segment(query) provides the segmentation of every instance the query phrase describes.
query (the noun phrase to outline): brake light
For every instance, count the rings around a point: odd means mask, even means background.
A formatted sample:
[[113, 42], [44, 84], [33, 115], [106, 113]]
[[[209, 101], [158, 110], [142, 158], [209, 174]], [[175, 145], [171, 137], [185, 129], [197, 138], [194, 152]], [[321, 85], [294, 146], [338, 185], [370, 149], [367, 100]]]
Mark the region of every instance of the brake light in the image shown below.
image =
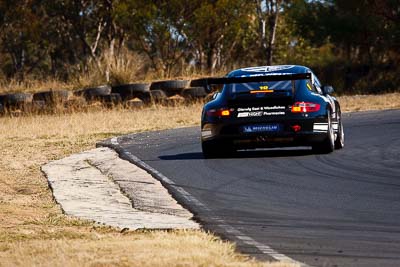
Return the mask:
[[207, 112], [207, 116], [214, 117], [228, 117], [230, 116], [232, 111], [234, 110], [232, 109], [221, 109], [215, 110], [217, 109], [212, 109], [208, 111]]
[[221, 110], [221, 116], [230, 116], [230, 111], [228, 110]]
[[291, 108], [292, 113], [302, 113], [315, 112], [320, 110], [320, 104], [308, 102], [297, 102], [293, 104], [292, 109]]
[[252, 94], [263, 93], [272, 93], [275, 91], [273, 90], [253, 90], [249, 92]]

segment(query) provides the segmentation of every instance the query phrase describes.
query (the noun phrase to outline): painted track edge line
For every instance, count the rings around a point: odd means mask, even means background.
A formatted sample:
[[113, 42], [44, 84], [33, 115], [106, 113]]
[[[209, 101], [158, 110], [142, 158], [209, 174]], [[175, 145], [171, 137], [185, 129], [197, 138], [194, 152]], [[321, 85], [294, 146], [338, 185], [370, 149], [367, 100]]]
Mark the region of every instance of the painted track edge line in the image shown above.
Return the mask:
[[[105, 142], [101, 142], [97, 143], [97, 146], [103, 146], [112, 148], [119, 154], [121, 158], [125, 159], [150, 173], [154, 177], [160, 181], [167, 189], [171, 189], [179, 194], [183, 201], [187, 203], [191, 203], [199, 209], [210, 212], [212, 211], [204, 204], [181, 187], [177, 185], [171, 180], [160, 172], [149, 165], [131, 153], [124, 150], [119, 144], [118, 137], [111, 138], [109, 143]], [[223, 229], [228, 233], [233, 235], [237, 239], [248, 245], [253, 246], [263, 253], [278, 261], [288, 262], [300, 265], [302, 267], [313, 267], [309, 265], [291, 258], [290, 257], [280, 253], [269, 246], [261, 243], [246, 235], [232, 226], [228, 224], [222, 219], [217, 216], [212, 218], [218, 223], [217, 226]], [[189, 209], [192, 206], [186, 205]]]

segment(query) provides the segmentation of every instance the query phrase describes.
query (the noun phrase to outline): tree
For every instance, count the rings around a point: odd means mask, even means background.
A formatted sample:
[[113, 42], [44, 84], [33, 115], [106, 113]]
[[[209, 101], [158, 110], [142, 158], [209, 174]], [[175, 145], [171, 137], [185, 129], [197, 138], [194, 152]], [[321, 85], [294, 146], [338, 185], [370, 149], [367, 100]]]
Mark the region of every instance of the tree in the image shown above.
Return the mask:
[[271, 65], [273, 61], [273, 55], [276, 37], [276, 31], [278, 24], [279, 15], [281, 11], [283, 0], [254, 0], [255, 4], [257, 22], [258, 26], [258, 33], [260, 45], [260, 50], [262, 54], [262, 59], [265, 59], [265, 63], [268, 65]]
[[186, 31], [190, 40], [196, 60], [202, 71], [207, 70], [212, 74], [215, 72], [215, 69], [223, 67], [229, 60], [233, 61], [236, 59], [231, 57], [235, 49], [243, 45], [243, 40], [244, 32], [250, 30], [249, 14], [251, 7], [247, 1], [239, 0], [220, 0], [216, 1], [198, 1], [198, 8], [194, 11], [193, 16], [186, 26]]
[[48, 52], [48, 44], [46, 40], [41, 38], [43, 35], [45, 22], [41, 19], [40, 9], [37, 2], [33, 0], [24, 1], [20, 0], [14, 1], [4, 0], [0, 2], [0, 35], [2, 46], [2, 51], [8, 54], [12, 63], [12, 67], [7, 72], [10, 77], [17, 77], [18, 80], [23, 81], [26, 73], [32, 73]]
[[153, 68], [163, 75], [170, 76], [174, 67], [186, 55], [187, 49], [187, 38], [183, 31], [183, 26], [191, 12], [191, 5], [189, 1], [181, 1], [177, 0], [169, 1], [141, 1], [131, 0], [120, 6], [118, 13], [118, 20], [133, 45], [133, 47], [145, 53], [152, 63]]
[[[115, 48], [115, 41], [119, 34], [124, 34], [120, 31], [116, 21], [116, 5], [119, 5], [122, 1], [104, 0], [100, 1], [84, 0], [56, 0], [52, 1], [48, 0], [44, 5], [46, 9], [50, 19], [57, 22], [58, 26], [66, 30], [60, 34], [60, 37], [67, 35], [68, 45], [74, 44], [74, 50], [76, 49], [75, 54], [82, 54], [83, 63], [87, 61], [88, 57], [96, 63], [97, 69], [103, 73], [108, 82], [110, 78], [110, 67], [111, 61], [114, 56]], [[106, 50], [107, 51], [106, 66], [104, 70], [101, 60], [104, 56]], [[75, 44], [76, 39], [81, 43], [78, 47]]]

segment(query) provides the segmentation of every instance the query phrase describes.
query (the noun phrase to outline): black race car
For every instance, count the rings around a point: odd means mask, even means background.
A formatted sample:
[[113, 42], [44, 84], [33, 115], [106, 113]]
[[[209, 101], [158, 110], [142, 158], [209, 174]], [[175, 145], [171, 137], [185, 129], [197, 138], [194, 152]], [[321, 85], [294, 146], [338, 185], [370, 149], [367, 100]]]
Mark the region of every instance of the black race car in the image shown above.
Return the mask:
[[329, 86], [323, 86], [313, 72], [308, 67], [293, 65], [281, 65], [277, 66], [263, 66], [239, 69], [231, 72], [224, 78], [206, 78], [207, 87], [217, 84], [224, 84], [221, 92], [215, 93], [212, 100], [205, 104], [202, 112], [201, 127], [201, 141], [204, 158], [229, 155], [239, 149], [247, 149], [292, 146], [311, 146], [316, 153], [329, 153], [344, 146], [344, 134], [340, 106], [336, 98], [332, 96], [333, 88]]

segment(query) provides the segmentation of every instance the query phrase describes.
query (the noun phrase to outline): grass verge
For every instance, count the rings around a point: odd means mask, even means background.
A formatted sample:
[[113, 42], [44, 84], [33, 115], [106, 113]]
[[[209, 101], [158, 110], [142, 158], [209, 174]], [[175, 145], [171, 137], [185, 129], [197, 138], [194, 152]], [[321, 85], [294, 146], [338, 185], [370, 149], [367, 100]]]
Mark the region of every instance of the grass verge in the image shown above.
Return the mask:
[[[61, 115], [23, 116], [14, 118], [0, 117], [0, 141], [2, 145], [2, 156], [0, 160], [0, 266], [114, 266], [270, 266], [266, 263], [257, 262], [243, 255], [236, 253], [234, 245], [202, 231], [145, 231], [120, 233], [117, 229], [98, 226], [92, 223], [63, 215], [59, 207], [53, 200], [45, 178], [40, 170], [40, 166], [50, 160], [61, 158], [67, 155], [93, 148], [96, 141], [118, 135], [141, 131], [196, 125], [199, 121], [200, 103], [184, 107], [151, 107], [140, 110], [105, 110]], [[289, 266], [280, 264], [273, 264], [273, 266]]]
[[364, 95], [344, 96], [338, 97], [343, 112], [365, 111], [370, 110], [396, 109], [400, 109], [400, 93], [388, 93], [390, 94], [374, 95]]
[[[101, 110], [69, 114], [51, 115], [38, 115], [0, 118], [0, 142], [2, 146], [2, 157], [0, 157], [0, 266], [30, 265], [47, 266], [102, 266], [106, 265], [125, 266], [268, 266], [272, 264], [257, 262], [243, 255], [236, 253], [234, 245], [202, 231], [167, 231], [127, 232], [121, 233], [115, 229], [98, 226], [92, 223], [63, 215], [59, 207], [54, 202], [46, 180], [39, 167], [48, 161], [93, 148], [98, 140], [129, 133], [187, 126], [199, 124], [202, 105], [198, 103], [186, 106], [170, 107], [155, 106], [137, 110]], [[372, 109], [400, 108], [400, 93], [377, 96], [364, 96], [340, 97], [343, 111], [352, 111]], [[276, 264], [272, 266], [289, 266], [289, 264]]]

